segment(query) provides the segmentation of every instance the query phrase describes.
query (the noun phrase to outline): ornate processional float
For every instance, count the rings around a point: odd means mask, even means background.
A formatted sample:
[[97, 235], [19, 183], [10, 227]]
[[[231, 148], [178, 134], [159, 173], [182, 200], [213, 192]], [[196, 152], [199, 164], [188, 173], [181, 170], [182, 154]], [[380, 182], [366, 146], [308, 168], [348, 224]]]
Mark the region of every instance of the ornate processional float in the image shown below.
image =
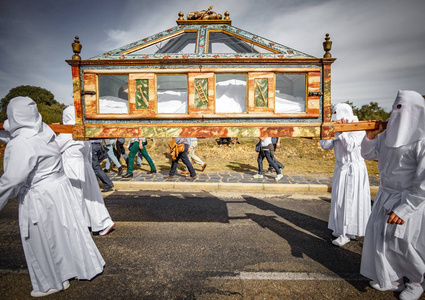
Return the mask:
[[335, 61], [330, 52], [332, 43], [327, 33], [323, 42], [324, 54], [322, 58], [317, 58], [233, 26], [228, 11], [222, 15], [211, 11], [211, 7], [207, 10], [188, 13], [185, 20], [183, 12], [179, 12], [176, 26], [153, 35], [85, 60], [80, 57], [82, 46], [77, 35], [72, 46], [74, 54], [71, 60], [65, 61], [72, 67], [73, 94], [76, 111], [76, 122], [75, 126], [55, 125], [55, 132], [72, 132], [74, 139], [129, 137], [256, 137], [262, 136], [314, 138], [321, 139], [332, 138], [335, 131], [363, 130], [377, 128], [377, 122], [362, 122], [351, 124], [331, 124], [331, 64]]

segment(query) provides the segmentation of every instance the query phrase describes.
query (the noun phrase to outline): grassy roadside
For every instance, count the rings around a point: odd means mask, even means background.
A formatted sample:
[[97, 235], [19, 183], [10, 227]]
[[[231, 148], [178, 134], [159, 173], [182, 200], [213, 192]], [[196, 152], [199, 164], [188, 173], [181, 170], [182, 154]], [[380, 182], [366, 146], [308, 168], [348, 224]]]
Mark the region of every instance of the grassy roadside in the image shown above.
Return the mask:
[[[232, 144], [230, 148], [224, 145], [219, 149], [215, 138], [209, 138], [205, 139], [198, 139], [198, 146], [195, 153], [208, 164], [205, 172], [212, 171], [221, 172], [219, 171], [250, 172], [255, 173], [258, 171], [257, 160], [257, 154], [254, 149], [258, 139], [252, 138], [239, 138], [240, 144]], [[334, 156], [333, 151], [323, 150], [320, 146], [318, 140], [305, 139], [299, 138], [282, 138], [281, 142], [281, 146], [276, 153], [278, 160], [285, 164], [285, 168], [284, 173], [294, 173], [298, 172], [309, 173], [322, 173], [330, 175], [333, 173], [334, 165]], [[157, 169], [161, 172], [165, 172], [169, 171], [171, 165], [168, 147], [169, 138], [156, 138], [154, 144], [150, 138], [147, 146], [148, 152], [154, 159]], [[377, 161], [366, 161], [369, 174], [374, 176], [378, 174], [378, 165]], [[3, 170], [3, 157], [5, 144], [0, 143], [0, 170]], [[142, 170], [148, 171], [149, 167], [146, 161], [143, 161]], [[179, 162], [179, 169], [184, 170], [183, 164]], [[193, 165], [197, 171], [202, 168], [198, 165]], [[266, 160], [264, 160], [264, 168], [268, 167]]]
[[[206, 139], [198, 139], [198, 145], [196, 149], [196, 154], [208, 164], [205, 172], [212, 171], [223, 171], [250, 172], [255, 173], [258, 171], [257, 158], [257, 154], [254, 149], [258, 139], [254, 138], [239, 138], [240, 144], [232, 144], [230, 148], [224, 145], [219, 149], [215, 138], [208, 138]], [[279, 161], [285, 165], [284, 173], [293, 173], [297, 172], [310, 173], [320, 173], [333, 174], [335, 160], [333, 151], [325, 150], [321, 148], [318, 140], [295, 138], [281, 138], [281, 147], [277, 150], [276, 155]], [[155, 145], [150, 138], [147, 146], [148, 152], [154, 159], [158, 170], [163, 171], [168, 171], [171, 166], [168, 151], [168, 144], [169, 139], [155, 139]], [[369, 174], [374, 175], [378, 174], [377, 161], [366, 161]], [[145, 160], [141, 168], [144, 170], [150, 170]], [[184, 170], [183, 164], [179, 162], [179, 169]], [[202, 166], [194, 165], [196, 170], [200, 170]], [[264, 160], [264, 168], [268, 167], [266, 160]]]

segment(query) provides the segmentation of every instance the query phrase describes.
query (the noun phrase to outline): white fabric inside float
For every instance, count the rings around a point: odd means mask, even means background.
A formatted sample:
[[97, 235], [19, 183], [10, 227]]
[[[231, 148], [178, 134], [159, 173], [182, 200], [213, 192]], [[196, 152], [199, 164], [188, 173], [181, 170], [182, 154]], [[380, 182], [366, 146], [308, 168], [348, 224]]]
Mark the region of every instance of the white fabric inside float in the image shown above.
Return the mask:
[[164, 91], [166, 92], [157, 92], [157, 113], [187, 113], [187, 92]]
[[297, 97], [276, 91], [275, 96], [275, 112], [278, 113], [285, 113], [304, 112], [305, 110], [305, 100], [301, 97]]
[[[232, 79], [216, 83], [216, 113], [246, 113], [246, 82], [241, 80]], [[187, 113], [187, 92], [166, 91], [157, 93], [157, 113]], [[275, 98], [275, 113], [284, 113], [305, 112], [305, 100], [301, 97], [297, 97], [276, 91]], [[128, 101], [114, 96], [104, 96], [99, 99], [99, 113], [106, 114], [116, 114], [121, 113], [128, 114]]]
[[246, 93], [247, 95], [246, 86], [246, 82], [241, 80], [231, 79], [232, 80], [221, 81], [216, 84], [216, 113], [242, 113], [246, 112]]
[[115, 114], [119, 113], [123, 114], [127, 114], [129, 113], [128, 106], [128, 100], [120, 98], [113, 96], [102, 96], [99, 100], [99, 113], [106, 114]]

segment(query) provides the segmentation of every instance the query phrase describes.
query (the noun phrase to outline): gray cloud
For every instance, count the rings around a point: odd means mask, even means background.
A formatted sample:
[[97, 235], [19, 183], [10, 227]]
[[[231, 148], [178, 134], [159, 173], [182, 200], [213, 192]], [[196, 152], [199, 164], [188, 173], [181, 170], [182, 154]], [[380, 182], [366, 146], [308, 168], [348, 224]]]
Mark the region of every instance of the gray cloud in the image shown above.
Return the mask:
[[[425, 95], [425, 39], [425, 22], [423, 16], [425, 1], [419, 0], [396, 1], [392, 0], [358, 0], [354, 1], [342, 0], [317, 1], [273, 0], [266, 1], [246, 0], [218, 0], [213, 3], [215, 12], [223, 13], [229, 10], [233, 25], [295, 49], [319, 57], [323, 56], [322, 42], [326, 33], [330, 33], [333, 44], [332, 55], [337, 58], [332, 67], [332, 102], [337, 103], [349, 100], [359, 107], [373, 100], [389, 110], [398, 89], [413, 89]], [[65, 61], [72, 56], [71, 44], [75, 35], [79, 36], [83, 47], [81, 56], [86, 59], [175, 26], [179, 11], [187, 12], [207, 8], [211, 5], [211, 1], [197, 0], [118, 1], [106, 0], [100, 3], [96, 1], [64, 0], [55, 2], [44, 0], [28, 1], [3, 1], [0, 6], [0, 97], [6, 95], [10, 89], [20, 85], [36, 85], [50, 90], [58, 100], [67, 104], [72, 104], [72, 90], [71, 69]]]

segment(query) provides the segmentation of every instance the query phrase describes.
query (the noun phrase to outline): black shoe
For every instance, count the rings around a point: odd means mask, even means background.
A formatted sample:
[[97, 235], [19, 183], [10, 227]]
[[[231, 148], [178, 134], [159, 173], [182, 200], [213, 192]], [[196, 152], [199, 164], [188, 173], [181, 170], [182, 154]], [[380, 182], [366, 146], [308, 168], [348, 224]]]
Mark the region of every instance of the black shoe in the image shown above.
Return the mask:
[[118, 168], [118, 175], [121, 175], [123, 171], [123, 170], [122, 166]]
[[100, 191], [103, 192], [108, 192], [112, 190], [113, 190], [113, 186], [109, 187], [107, 187]]
[[106, 173], [109, 173], [110, 171], [110, 170], [105, 168], [103, 171]]
[[130, 174], [131, 173], [127, 173], [121, 177], [124, 178], [133, 178], [133, 174], [132, 173]]
[[148, 174], [157, 173], [157, 170], [152, 170], [148, 172]]

